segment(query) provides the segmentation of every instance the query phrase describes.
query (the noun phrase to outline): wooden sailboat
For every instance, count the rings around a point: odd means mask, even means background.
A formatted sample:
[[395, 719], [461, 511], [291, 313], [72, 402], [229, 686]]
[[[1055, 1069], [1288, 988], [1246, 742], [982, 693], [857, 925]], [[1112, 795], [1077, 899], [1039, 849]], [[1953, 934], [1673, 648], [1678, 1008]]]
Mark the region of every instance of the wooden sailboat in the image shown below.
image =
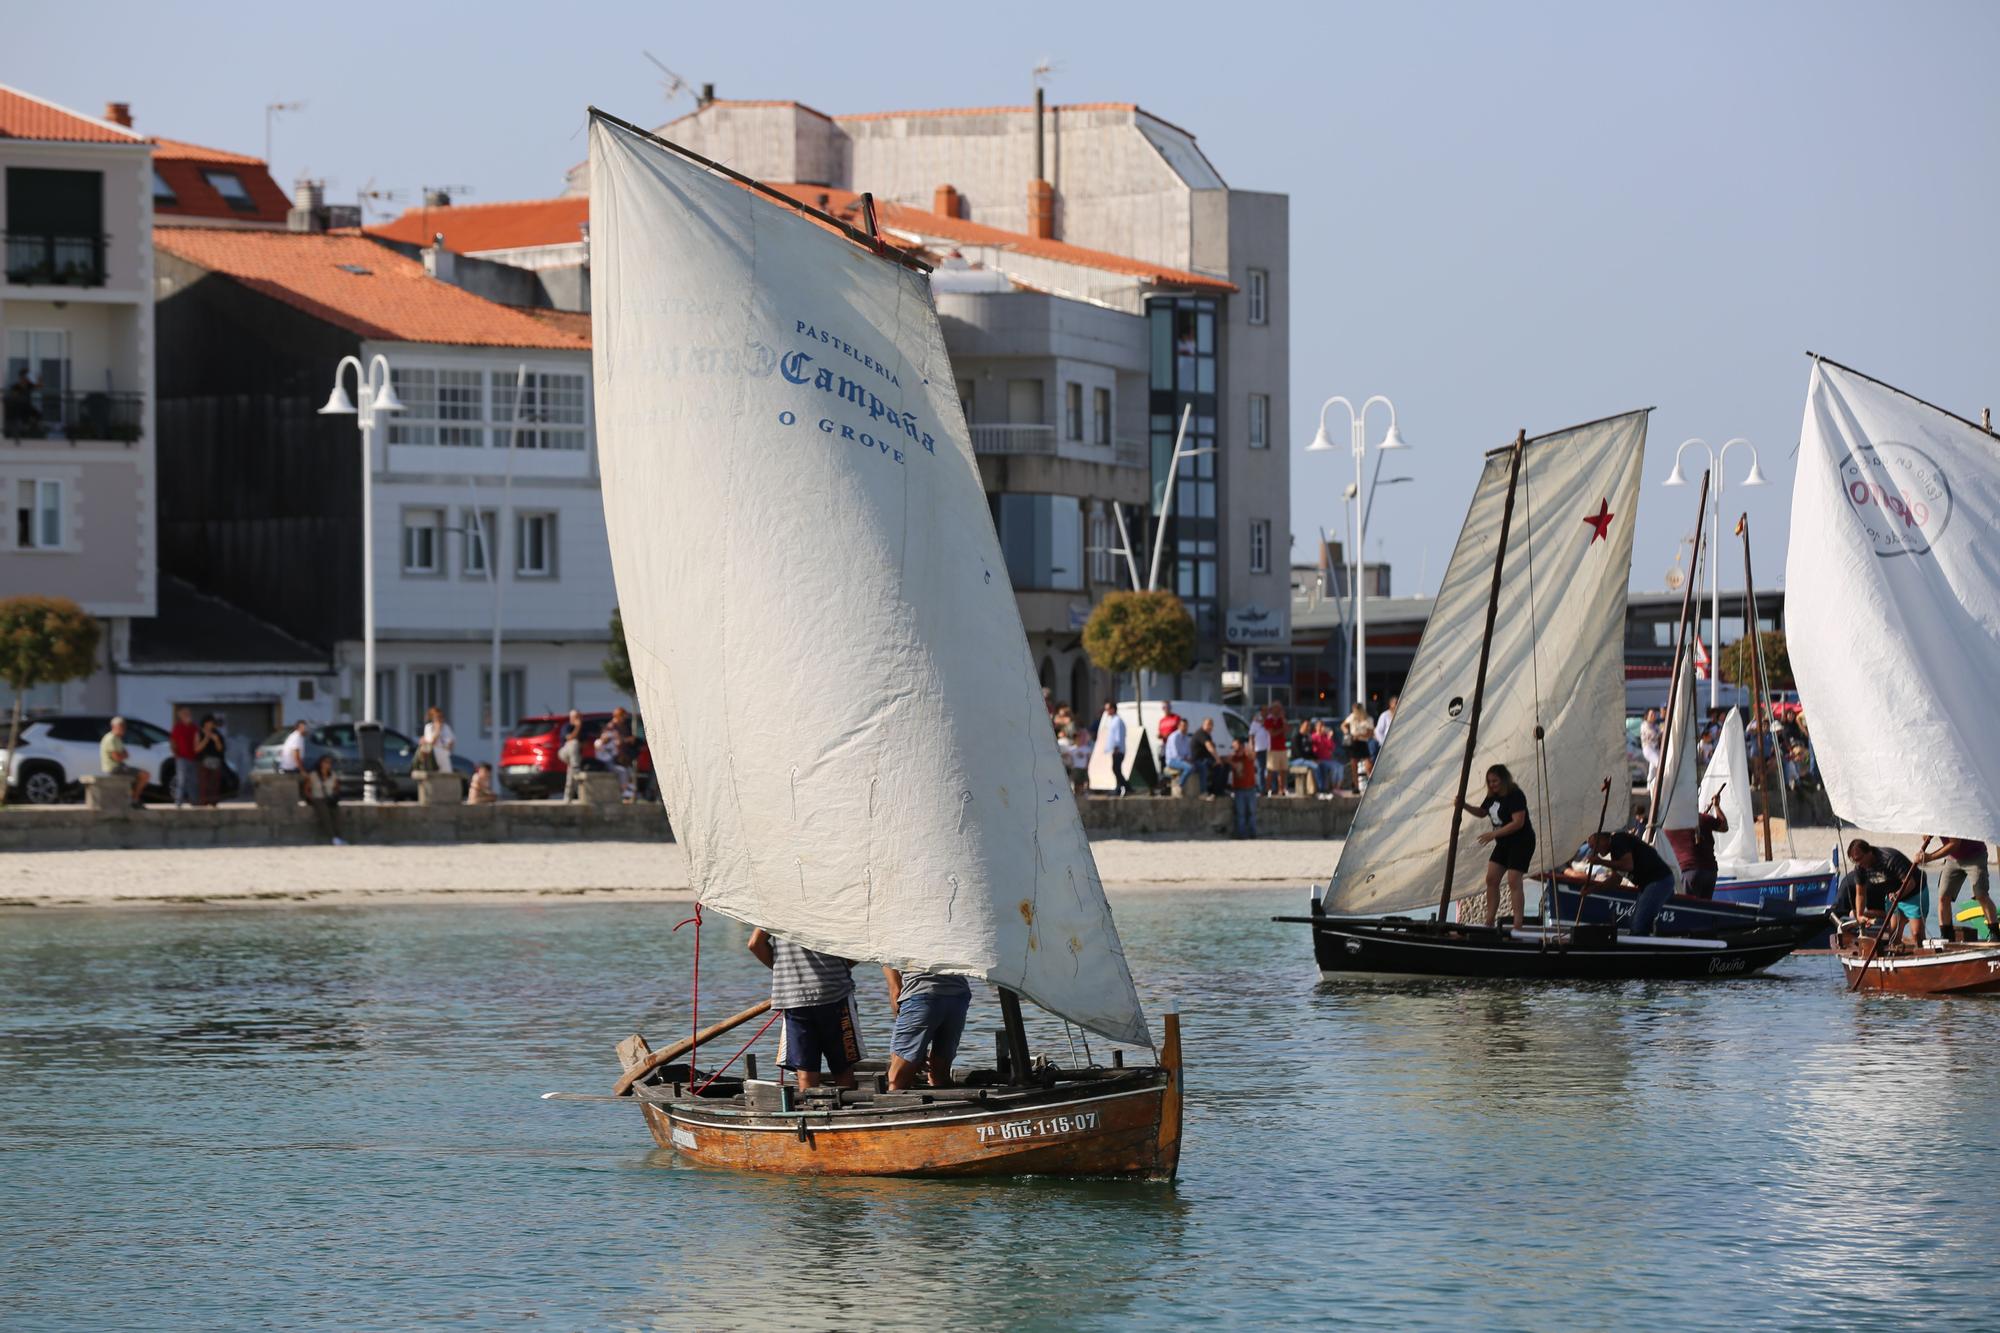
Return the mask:
[[[1623, 718], [1624, 611], [1648, 413], [1642, 410], [1539, 437], [1490, 453], [1403, 691], [1397, 717], [1328, 888], [1307, 917], [1279, 918], [1311, 925], [1323, 977], [1395, 975], [1575, 979], [1735, 977], [1762, 970], [1791, 952], [1806, 926], [1764, 922], [1717, 940], [1634, 935], [1552, 919], [1540, 927], [1491, 928], [1467, 923], [1466, 904], [1483, 896], [1485, 858], [1463, 816], [1468, 790], [1489, 765], [1504, 764], [1527, 796], [1543, 874], [1563, 864], [1603, 819], [1605, 784], [1625, 773]], [[1429, 918], [1400, 915], [1435, 907]]]
[[[923, 264], [865, 228], [815, 210], [596, 110], [590, 125], [596, 409], [608, 532], [630, 658], [666, 804], [702, 905], [810, 949], [852, 960], [980, 978], [999, 987], [1007, 1043], [994, 1068], [962, 1071], [950, 1087], [894, 1092], [866, 1065], [857, 1090], [800, 1089], [695, 1063], [701, 1045], [762, 1010], [753, 1009], [657, 1054], [638, 1036], [623, 1042], [614, 1100], [638, 1105], [659, 1144], [706, 1166], [813, 1174], [1060, 1174], [1172, 1178], [1181, 1146], [1180, 1035], [1172, 1013], [1156, 1043], [1142, 1010], [1053, 737], [973, 455]], [[1123, 1045], [1152, 1049], [1151, 1063], [1066, 1068], [1031, 1054], [1020, 1014], [1022, 999]]]
[[[2000, 679], [2000, 576], [1991, 557], [1995, 531], [2000, 531], [2000, 443], [1984, 428], [1847, 367], [1816, 357], [1811, 372], [1795, 483], [1787, 572], [1787, 631], [1791, 660], [1829, 802], [1843, 822], [1868, 830], [2000, 841], [2000, 759], [1988, 737], [1993, 682]], [[1927, 943], [1877, 951], [1874, 934], [1843, 922], [1833, 945], [1852, 988], [1929, 995], [2000, 992], [2000, 943], [1937, 939]]]

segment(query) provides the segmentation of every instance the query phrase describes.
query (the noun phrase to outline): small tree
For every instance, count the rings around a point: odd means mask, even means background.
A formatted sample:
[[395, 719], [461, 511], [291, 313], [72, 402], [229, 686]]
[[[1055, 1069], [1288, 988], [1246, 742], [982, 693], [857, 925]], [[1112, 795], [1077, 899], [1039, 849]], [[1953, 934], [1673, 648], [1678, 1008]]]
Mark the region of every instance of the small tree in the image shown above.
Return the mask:
[[[26, 692], [34, 687], [87, 677], [95, 668], [102, 626], [70, 599], [25, 595], [0, 600], [0, 676], [15, 693], [8, 739], [8, 771], [18, 745]], [[11, 771], [0, 772], [0, 806], [5, 803]]]
[[1196, 638], [1194, 622], [1182, 602], [1171, 591], [1113, 591], [1094, 609], [1083, 630], [1083, 646], [1093, 665], [1112, 674], [1114, 702], [1118, 673], [1133, 672], [1140, 734], [1135, 759], [1151, 755], [1143, 709], [1143, 672], [1172, 674], [1184, 670], [1193, 660]]
[[615, 607], [610, 620], [611, 651], [602, 664], [603, 673], [624, 694], [636, 700], [636, 690], [622, 623], [622, 613]]
[[[1785, 635], [1782, 630], [1762, 631], [1757, 637], [1762, 643], [1764, 663], [1766, 689], [1789, 690], [1795, 688]], [[1753, 640], [1747, 635], [1724, 648], [1717, 658], [1723, 681], [1734, 684], [1753, 685]]]

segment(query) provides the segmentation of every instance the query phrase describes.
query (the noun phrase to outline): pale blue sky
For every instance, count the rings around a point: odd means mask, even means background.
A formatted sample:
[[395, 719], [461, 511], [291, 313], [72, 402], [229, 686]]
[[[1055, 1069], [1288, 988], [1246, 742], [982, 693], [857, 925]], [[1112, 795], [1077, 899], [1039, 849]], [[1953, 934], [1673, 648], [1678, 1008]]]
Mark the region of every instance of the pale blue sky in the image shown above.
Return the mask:
[[[1775, 485], [1728, 496], [1728, 518], [1749, 502], [1761, 582], [1777, 580], [1810, 347], [1971, 416], [2000, 397], [2000, 5], [1986, 3], [1468, 4], [1258, 4], [755, 5], [82, 3], [15, 14], [0, 79], [93, 113], [107, 100], [132, 101], [141, 130], [259, 154], [266, 102], [304, 99], [308, 108], [278, 124], [274, 166], [281, 182], [311, 171], [345, 199], [366, 182], [414, 195], [422, 184], [471, 184], [475, 201], [552, 195], [585, 148], [579, 129], [589, 102], [648, 124], [670, 111], [642, 47], [727, 97], [797, 98], [828, 112], [1025, 102], [1032, 65], [1053, 56], [1055, 101], [1131, 100], [1191, 130], [1232, 186], [1287, 192], [1292, 199], [1293, 449], [1304, 446], [1325, 395], [1392, 395], [1414, 452], [1399, 460], [1416, 482], [1383, 491], [1368, 545], [1394, 562], [1399, 591], [1437, 582], [1484, 448], [1634, 406], [1656, 405], [1633, 585], [1658, 588], [1692, 512], [1692, 492], [1658, 489], [1681, 439], [1750, 437]], [[1315, 523], [1336, 523], [1346, 458], [1294, 454], [1292, 527], [1306, 553]]]

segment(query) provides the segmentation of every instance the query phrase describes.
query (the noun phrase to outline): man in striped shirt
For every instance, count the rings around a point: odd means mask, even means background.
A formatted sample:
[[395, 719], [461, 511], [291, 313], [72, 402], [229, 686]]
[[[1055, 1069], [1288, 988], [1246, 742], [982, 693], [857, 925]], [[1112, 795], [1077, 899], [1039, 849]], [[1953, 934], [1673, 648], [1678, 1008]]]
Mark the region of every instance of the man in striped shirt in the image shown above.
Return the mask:
[[793, 1072], [795, 1086], [804, 1089], [822, 1086], [822, 1062], [836, 1087], [855, 1088], [854, 1066], [866, 1057], [854, 1004], [853, 962], [776, 938], [760, 927], [752, 931], [748, 950], [772, 971], [771, 1007], [780, 1013], [778, 1065]]

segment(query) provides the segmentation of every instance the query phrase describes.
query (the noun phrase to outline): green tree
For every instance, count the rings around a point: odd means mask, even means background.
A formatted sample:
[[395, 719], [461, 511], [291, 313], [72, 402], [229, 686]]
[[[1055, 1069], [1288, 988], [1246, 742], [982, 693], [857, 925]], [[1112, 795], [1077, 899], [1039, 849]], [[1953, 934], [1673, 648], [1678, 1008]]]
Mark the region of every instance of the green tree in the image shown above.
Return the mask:
[[1081, 641], [1093, 665], [1112, 674], [1114, 700], [1118, 673], [1133, 672], [1140, 733], [1133, 759], [1134, 773], [1142, 776], [1153, 768], [1144, 709], [1143, 672], [1170, 674], [1185, 670], [1193, 661], [1196, 638], [1194, 622], [1179, 597], [1167, 590], [1110, 592], [1093, 611], [1084, 628]]
[[[1790, 690], [1795, 688], [1785, 635], [1782, 630], [1762, 631], [1758, 636], [1762, 645], [1766, 689]], [[1728, 683], [1754, 685], [1751, 639], [1746, 635], [1723, 649], [1718, 660], [1723, 680]]]
[[[10, 765], [18, 745], [26, 692], [40, 685], [59, 683], [88, 676], [94, 671], [101, 634], [101, 624], [70, 599], [25, 595], [0, 600], [0, 678], [13, 690], [14, 698], [7, 748]], [[0, 805], [4, 805], [10, 774], [0, 773]]]
[[611, 651], [601, 665], [604, 673], [614, 686], [629, 697], [636, 699], [636, 690], [622, 623], [622, 614], [618, 608], [614, 608], [610, 621]]

